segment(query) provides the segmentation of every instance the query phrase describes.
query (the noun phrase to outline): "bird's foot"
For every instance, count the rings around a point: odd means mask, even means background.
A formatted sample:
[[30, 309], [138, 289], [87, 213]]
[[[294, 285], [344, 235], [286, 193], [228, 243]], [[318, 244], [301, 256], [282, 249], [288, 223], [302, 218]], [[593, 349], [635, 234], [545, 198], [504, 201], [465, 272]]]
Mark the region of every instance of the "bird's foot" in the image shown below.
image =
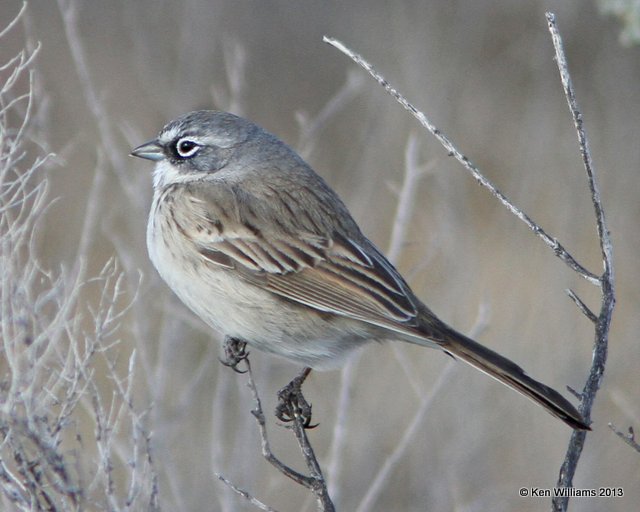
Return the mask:
[[228, 336], [226, 336], [223, 343], [224, 359], [221, 358], [220, 361], [223, 365], [229, 367], [236, 372], [242, 374], [247, 372], [247, 370], [239, 370], [238, 365], [242, 362], [247, 360], [249, 353], [246, 349], [247, 343], [239, 339]]
[[275, 415], [281, 422], [288, 423], [300, 419], [303, 428], [308, 429], [316, 428], [317, 424], [311, 426], [312, 408], [303, 395], [301, 387], [303, 383], [311, 371], [311, 368], [304, 368], [302, 372], [278, 392], [278, 405], [276, 406]]

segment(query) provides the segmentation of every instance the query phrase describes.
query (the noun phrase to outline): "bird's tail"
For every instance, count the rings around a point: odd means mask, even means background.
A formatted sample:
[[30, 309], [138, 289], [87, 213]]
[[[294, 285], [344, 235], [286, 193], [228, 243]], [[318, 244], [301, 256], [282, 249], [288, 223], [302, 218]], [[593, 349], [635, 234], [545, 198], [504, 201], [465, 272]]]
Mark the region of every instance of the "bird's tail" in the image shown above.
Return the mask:
[[[428, 337], [438, 340], [438, 345], [449, 354], [460, 359], [518, 392], [545, 408], [551, 414], [557, 417], [574, 429], [581, 430], [591, 430], [582, 416], [570, 402], [553, 389], [529, 377], [522, 368], [508, 359], [450, 328], [443, 324], [438, 330], [438, 336]], [[433, 342], [426, 340], [415, 339], [411, 342], [422, 345], [433, 346]]]

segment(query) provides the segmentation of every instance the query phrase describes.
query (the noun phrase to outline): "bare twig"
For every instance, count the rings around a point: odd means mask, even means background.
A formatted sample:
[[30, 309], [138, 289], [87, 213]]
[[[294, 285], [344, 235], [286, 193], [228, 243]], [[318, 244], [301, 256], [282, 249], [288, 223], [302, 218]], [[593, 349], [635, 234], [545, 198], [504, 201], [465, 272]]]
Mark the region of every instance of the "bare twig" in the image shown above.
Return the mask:
[[448, 152], [449, 156], [453, 156], [469, 171], [479, 184], [486, 188], [511, 212], [522, 221], [553, 250], [555, 254], [571, 268], [594, 285], [599, 285], [599, 277], [588, 270], [580, 264], [576, 260], [560, 243], [556, 238], [549, 235], [527, 215], [517, 207], [485, 177], [475, 165], [462, 153], [452, 143], [425, 115], [414, 106], [401, 94], [381, 75], [375, 70], [371, 64], [336, 39], [324, 36], [323, 40], [341, 51], [364, 69], [393, 97], [421, 123], [429, 132], [433, 134]]
[[19, 11], [7, 25], [0, 29], [0, 38], [4, 37], [12, 30], [14, 26], [18, 24], [22, 18], [26, 10], [27, 6], [27, 2], [23, 1], [22, 5]]
[[402, 185], [400, 189], [387, 254], [389, 261], [396, 265], [406, 242], [406, 237], [411, 221], [420, 178], [423, 174], [424, 167], [418, 163], [418, 140], [416, 135], [410, 135], [405, 150], [405, 166]]
[[[454, 374], [455, 361], [449, 361], [441, 370], [437, 380], [430, 390], [429, 394], [425, 396], [422, 390], [417, 394], [420, 404], [415, 413], [413, 418], [406, 428], [401, 438], [376, 475], [357, 508], [358, 512], [372, 509], [393, 471], [415, 439], [415, 435], [431, 407], [435, 398], [441, 393]], [[478, 311], [477, 317], [468, 335], [474, 337], [478, 336], [488, 325], [486, 308], [481, 306]]]
[[[44, 270], [38, 260], [36, 240], [49, 206], [46, 177], [38, 171], [47, 157], [30, 155], [40, 149], [40, 144], [32, 144], [32, 115], [39, 99], [34, 93], [32, 61], [39, 47], [23, 52], [0, 67], [9, 79], [0, 83], [0, 363], [0, 498], [5, 507], [21, 510], [158, 509], [158, 487], [151, 457], [149, 436], [142, 424], [143, 415], [135, 411], [132, 404], [135, 351], [123, 378], [117, 370], [112, 349], [118, 342], [118, 328], [131, 304], [123, 304], [123, 277], [114, 261], [109, 261], [98, 276], [90, 280], [79, 278], [85, 273], [86, 263], [79, 261], [74, 272]], [[96, 381], [96, 358], [100, 367], [107, 367], [107, 383]], [[123, 437], [121, 431], [131, 428], [133, 439]], [[18, 77], [28, 73], [27, 87]], [[86, 291], [95, 285], [97, 294]], [[79, 457], [80, 452], [97, 456]]]
[[319, 132], [325, 127], [329, 120], [344, 108], [357, 94], [361, 89], [363, 82], [362, 78], [359, 74], [351, 73], [347, 73], [347, 77], [345, 82], [341, 88], [329, 99], [321, 110], [312, 118], [308, 118], [306, 114], [300, 111], [295, 114], [300, 128], [300, 136], [299, 141], [296, 147], [299, 154], [304, 158], [307, 159], [315, 147]]
[[[595, 322], [595, 341], [592, 365], [589, 377], [581, 395], [582, 400], [580, 411], [588, 422], [592, 406], [603, 375], [607, 352], [608, 335], [615, 298], [612, 246], [607, 227], [582, 119], [582, 115], [577, 105], [562, 47], [562, 43], [555, 24], [555, 16], [547, 12], [547, 18], [552, 35], [562, 82], [577, 131], [581, 156], [586, 170], [597, 222], [597, 227], [603, 260], [604, 272], [601, 277], [591, 272], [581, 265], [560, 243], [557, 239], [549, 235], [526, 214], [507, 199], [479, 170], [426, 116], [409, 102], [374, 69], [371, 64], [336, 39], [324, 37], [324, 41], [341, 51], [369, 73], [379, 84], [421, 123], [428, 131], [434, 135], [449, 153], [453, 156], [470, 172], [477, 182], [489, 190], [504, 206], [521, 220], [554, 251], [556, 255], [577, 273], [591, 283], [601, 287], [603, 299], [600, 314], [596, 317], [582, 301], [572, 292], [568, 293], [585, 315]], [[584, 442], [586, 431], [574, 431], [560, 475], [557, 486], [561, 487], [570, 486]], [[555, 510], [566, 510], [568, 498], [558, 498], [553, 501]]]
[[[68, 45], [79, 77], [86, 103], [95, 120], [105, 155], [118, 179], [121, 187], [127, 196], [130, 203], [141, 213], [144, 208], [144, 198], [129, 186], [130, 180], [126, 174], [127, 167], [123, 153], [114, 149], [118, 147], [116, 136], [110, 122], [110, 117], [94, 86], [89, 67], [89, 60], [86, 55], [86, 51], [78, 30], [78, 7], [75, 0], [58, 0], [58, 6], [63, 22]], [[97, 172], [103, 171], [98, 167]]]
[[[425, 166], [418, 163], [418, 141], [416, 136], [412, 135], [408, 139], [405, 151], [405, 163], [402, 184], [399, 191], [387, 255], [390, 262], [396, 264], [404, 248], [417, 193], [419, 180], [424, 174]], [[336, 423], [334, 428], [327, 466], [328, 488], [335, 503], [339, 503], [341, 486], [341, 474], [346, 438], [346, 423], [349, 416], [352, 394], [352, 386], [355, 375], [355, 367], [356, 361], [351, 360], [343, 370], [341, 376], [341, 389], [336, 409]], [[411, 373], [406, 354], [398, 345], [394, 343], [393, 352], [418, 397], [422, 395], [422, 383]]]
[[591, 321], [595, 324], [598, 320], [598, 318], [584, 302], [577, 295], [573, 290], [567, 289], [565, 291], [569, 297], [573, 300], [576, 305], [585, 316]]
[[455, 365], [455, 361], [449, 361], [445, 367], [441, 372], [435, 384], [431, 389], [428, 395], [424, 397], [420, 405], [406, 429], [400, 441], [379, 470], [357, 508], [356, 512], [364, 512], [372, 509], [392, 472], [406, 451], [414, 440], [419, 427], [422, 423], [427, 412], [430, 408], [434, 399], [449, 381], [454, 372]]
[[265, 418], [253, 376], [249, 360], [246, 360], [249, 385], [253, 395], [255, 408], [252, 413], [256, 418], [260, 429], [263, 457], [286, 476], [314, 492], [318, 501], [319, 510], [323, 512], [330, 512], [335, 510], [328, 493], [325, 481], [318, 463], [305, 431], [305, 419], [299, 415], [294, 413], [293, 423], [292, 427], [296, 436], [311, 475], [306, 476], [285, 465], [272, 454], [268, 441]]
[[266, 421], [249, 358], [245, 355], [242, 359], [247, 367], [246, 373], [248, 377], [248, 385], [251, 391], [254, 402], [254, 409], [251, 411], [258, 424], [261, 441], [262, 456], [273, 466], [284, 475], [299, 484], [312, 491], [316, 498], [319, 512], [333, 512], [335, 508], [327, 490], [327, 486], [315, 454], [306, 434], [306, 419], [293, 408], [291, 428], [294, 432], [306, 463], [310, 471], [309, 477], [291, 468], [278, 459], [271, 450], [266, 427]]
[[351, 359], [341, 371], [340, 386], [340, 391], [336, 406], [336, 420], [333, 428], [332, 437], [332, 443], [330, 447], [326, 465], [327, 481], [327, 489], [335, 504], [339, 507], [340, 505], [342, 485], [342, 470], [346, 451], [345, 448], [348, 437], [347, 423], [350, 415], [353, 398], [353, 390], [357, 367], [358, 359]]
[[634, 431], [632, 427], [628, 427], [627, 433], [619, 431], [615, 425], [611, 423], [607, 424], [611, 430], [620, 438], [627, 444], [633, 448], [636, 451], [640, 453], [640, 444], [636, 440]]
[[[211, 93], [214, 105], [240, 116], [244, 115], [244, 107], [246, 103], [245, 97], [247, 80], [246, 76], [247, 64], [247, 53], [245, 48], [242, 44], [235, 40], [225, 40], [223, 43], [223, 52], [226, 82], [226, 87], [221, 87], [214, 84], [211, 89]], [[184, 20], [188, 23], [188, 19]]]
[[[608, 349], [608, 338], [615, 301], [614, 271], [611, 240], [606, 224], [605, 217], [583, 121], [583, 116], [577, 104], [575, 93], [569, 72], [561, 37], [557, 27], [555, 15], [547, 11], [546, 16], [555, 51], [556, 59], [564, 91], [577, 133], [580, 152], [586, 172], [594, 208], [603, 262], [604, 272], [599, 280], [602, 292], [602, 300], [600, 312], [595, 322], [595, 337], [592, 360], [589, 376], [582, 392], [580, 412], [589, 423], [592, 407], [604, 373]], [[571, 487], [586, 435], [586, 431], [574, 431], [571, 438], [557, 481], [557, 487]], [[552, 503], [552, 511], [566, 511], [569, 497], [554, 497]]]
[[231, 482], [222, 475], [218, 473], [215, 473], [215, 476], [237, 494], [241, 496], [245, 499], [250, 503], [258, 508], [267, 512], [277, 512], [276, 510], [268, 506], [259, 500], [254, 497], [246, 491], [238, 487]]

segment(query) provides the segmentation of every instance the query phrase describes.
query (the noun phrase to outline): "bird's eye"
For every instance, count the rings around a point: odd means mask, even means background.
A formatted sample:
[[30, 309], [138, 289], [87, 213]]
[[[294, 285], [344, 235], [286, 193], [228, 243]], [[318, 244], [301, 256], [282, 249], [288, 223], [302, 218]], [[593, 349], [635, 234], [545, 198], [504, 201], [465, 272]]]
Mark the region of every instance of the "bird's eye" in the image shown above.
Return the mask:
[[182, 158], [188, 158], [192, 156], [199, 150], [201, 146], [196, 142], [190, 139], [184, 138], [179, 140], [176, 144], [176, 151], [178, 155]]

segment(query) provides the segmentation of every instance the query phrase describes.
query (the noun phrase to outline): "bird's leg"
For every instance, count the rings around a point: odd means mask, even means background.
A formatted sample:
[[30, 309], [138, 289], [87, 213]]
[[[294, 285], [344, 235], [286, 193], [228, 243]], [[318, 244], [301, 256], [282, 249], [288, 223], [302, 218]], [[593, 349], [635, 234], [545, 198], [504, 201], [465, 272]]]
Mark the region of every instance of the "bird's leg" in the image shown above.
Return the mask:
[[241, 362], [246, 360], [249, 354], [246, 348], [247, 343], [242, 340], [228, 336], [226, 336], [223, 343], [224, 359], [220, 359], [220, 362], [224, 365], [232, 369], [238, 373], [246, 373], [247, 370], [242, 370], [238, 369], [238, 366]]
[[305, 429], [315, 428], [318, 425], [311, 425], [312, 406], [306, 400], [302, 393], [301, 386], [310, 373], [312, 368], [305, 367], [300, 374], [278, 392], [278, 405], [276, 406], [275, 415], [280, 421], [287, 422], [291, 422], [300, 418]]

